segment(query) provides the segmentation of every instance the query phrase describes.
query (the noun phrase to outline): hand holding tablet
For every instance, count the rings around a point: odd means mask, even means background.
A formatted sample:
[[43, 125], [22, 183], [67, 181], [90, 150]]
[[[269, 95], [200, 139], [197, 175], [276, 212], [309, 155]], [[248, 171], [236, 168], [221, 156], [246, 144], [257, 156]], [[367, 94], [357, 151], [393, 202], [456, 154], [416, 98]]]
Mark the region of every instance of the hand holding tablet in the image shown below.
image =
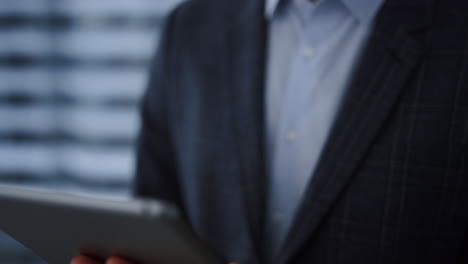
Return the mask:
[[[94, 258], [101, 264], [110, 256], [117, 256], [134, 261], [139, 264], [170, 264], [174, 263], [193, 264], [204, 264], [219, 263], [218, 259], [183, 221], [174, 207], [161, 201], [134, 199], [118, 202], [63, 194], [39, 192], [8, 187], [0, 187], [0, 212], [9, 212], [0, 218], [0, 229], [36, 253], [50, 264], [60, 264], [69, 263], [73, 260], [75, 264], [94, 264], [92, 259], [81, 257], [73, 259], [76, 256], [82, 255]], [[111, 258], [106, 264], [126, 264], [123, 259]]]
[[[94, 259], [84, 256], [77, 256], [72, 260], [70, 264], [102, 264], [102, 263]], [[105, 264], [136, 264], [118, 257], [111, 257], [106, 260]], [[236, 263], [232, 262], [228, 264], [238, 264], [240, 263]], [[159, 264], [157, 263], [152, 263], [155, 264]]]
[[[84, 256], [78, 256], [74, 258], [73, 258], [70, 264], [102, 264], [102, 263], [94, 259]], [[111, 257], [106, 260], [105, 264], [136, 264], [118, 257]], [[153, 264], [157, 264], [159, 263], [155, 263]]]

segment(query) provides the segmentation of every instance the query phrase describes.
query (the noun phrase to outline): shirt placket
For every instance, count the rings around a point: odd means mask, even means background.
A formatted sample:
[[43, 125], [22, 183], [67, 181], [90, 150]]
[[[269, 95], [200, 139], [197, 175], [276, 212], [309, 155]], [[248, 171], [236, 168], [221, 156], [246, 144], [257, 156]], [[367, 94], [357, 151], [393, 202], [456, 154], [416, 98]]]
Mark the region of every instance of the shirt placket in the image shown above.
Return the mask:
[[273, 198], [272, 202], [275, 206], [270, 217], [273, 219], [276, 232], [280, 233], [279, 237], [284, 238], [293, 218], [297, 206], [291, 206], [295, 205], [302, 195], [302, 189], [295, 184], [290, 184], [290, 180], [306, 182], [304, 178], [306, 176], [301, 165], [301, 158], [299, 150], [300, 145], [305, 136], [302, 130], [302, 120], [308, 109], [312, 99], [314, 90], [319, 80], [320, 73], [320, 69], [319, 65], [320, 57], [315, 41], [307, 37], [309, 32], [304, 31], [307, 27], [298, 23], [297, 28], [299, 39], [299, 46], [292, 62], [284, 100], [282, 109], [279, 133], [277, 134], [275, 156], [273, 164], [274, 179], [273, 192], [277, 194]]

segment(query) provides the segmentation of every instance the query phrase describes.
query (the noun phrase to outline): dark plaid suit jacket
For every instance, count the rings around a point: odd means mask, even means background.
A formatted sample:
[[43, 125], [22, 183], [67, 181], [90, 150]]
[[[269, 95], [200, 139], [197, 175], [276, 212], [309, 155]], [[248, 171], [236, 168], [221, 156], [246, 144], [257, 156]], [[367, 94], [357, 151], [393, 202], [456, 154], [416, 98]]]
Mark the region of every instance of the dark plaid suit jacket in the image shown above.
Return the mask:
[[[386, 263], [468, 263], [468, 40], [468, 0], [387, 0], [377, 18], [376, 25], [360, 62], [323, 154], [286, 243], [275, 259], [277, 263], [361, 263], [365, 264]], [[151, 72], [151, 81], [142, 107], [143, 126], [140, 138], [137, 175], [135, 187], [137, 195], [166, 199], [178, 205], [196, 232], [226, 261], [237, 261], [243, 264], [262, 263], [263, 227], [268, 178], [265, 172], [264, 147], [264, 80], [266, 23], [263, 18], [263, 0], [191, 0], [178, 7], [169, 18], [162, 42]]]

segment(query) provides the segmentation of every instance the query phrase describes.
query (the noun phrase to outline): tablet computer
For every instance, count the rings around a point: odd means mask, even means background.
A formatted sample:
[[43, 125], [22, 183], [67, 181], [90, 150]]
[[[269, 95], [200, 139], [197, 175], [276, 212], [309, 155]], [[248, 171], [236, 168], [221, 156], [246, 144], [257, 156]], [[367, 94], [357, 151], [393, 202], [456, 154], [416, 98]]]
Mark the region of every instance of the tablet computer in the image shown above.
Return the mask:
[[0, 229], [44, 259], [49, 264], [67, 264], [75, 255], [82, 254], [102, 259], [112, 255], [117, 255], [141, 264], [161, 264], [180, 263], [201, 264], [220, 263], [214, 255], [203, 244], [189, 227], [182, 221], [176, 208], [164, 202], [152, 200], [131, 199], [123, 201], [113, 201], [73, 195], [28, 190], [17, 188], [0, 186]]

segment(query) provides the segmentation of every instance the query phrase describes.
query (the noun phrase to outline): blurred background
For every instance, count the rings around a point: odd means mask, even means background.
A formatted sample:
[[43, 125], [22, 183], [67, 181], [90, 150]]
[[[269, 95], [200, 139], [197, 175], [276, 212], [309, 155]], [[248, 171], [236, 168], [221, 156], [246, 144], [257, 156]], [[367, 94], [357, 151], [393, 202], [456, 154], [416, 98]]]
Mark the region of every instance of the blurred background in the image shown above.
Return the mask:
[[[0, 5], [0, 184], [15, 185], [117, 198], [128, 196], [134, 167], [134, 144], [139, 125], [138, 103], [147, 81], [148, 64], [156, 48], [164, 17], [182, 0], [1, 0]], [[0, 263], [17, 264], [38, 264], [42, 261], [6, 235], [0, 232]]]

